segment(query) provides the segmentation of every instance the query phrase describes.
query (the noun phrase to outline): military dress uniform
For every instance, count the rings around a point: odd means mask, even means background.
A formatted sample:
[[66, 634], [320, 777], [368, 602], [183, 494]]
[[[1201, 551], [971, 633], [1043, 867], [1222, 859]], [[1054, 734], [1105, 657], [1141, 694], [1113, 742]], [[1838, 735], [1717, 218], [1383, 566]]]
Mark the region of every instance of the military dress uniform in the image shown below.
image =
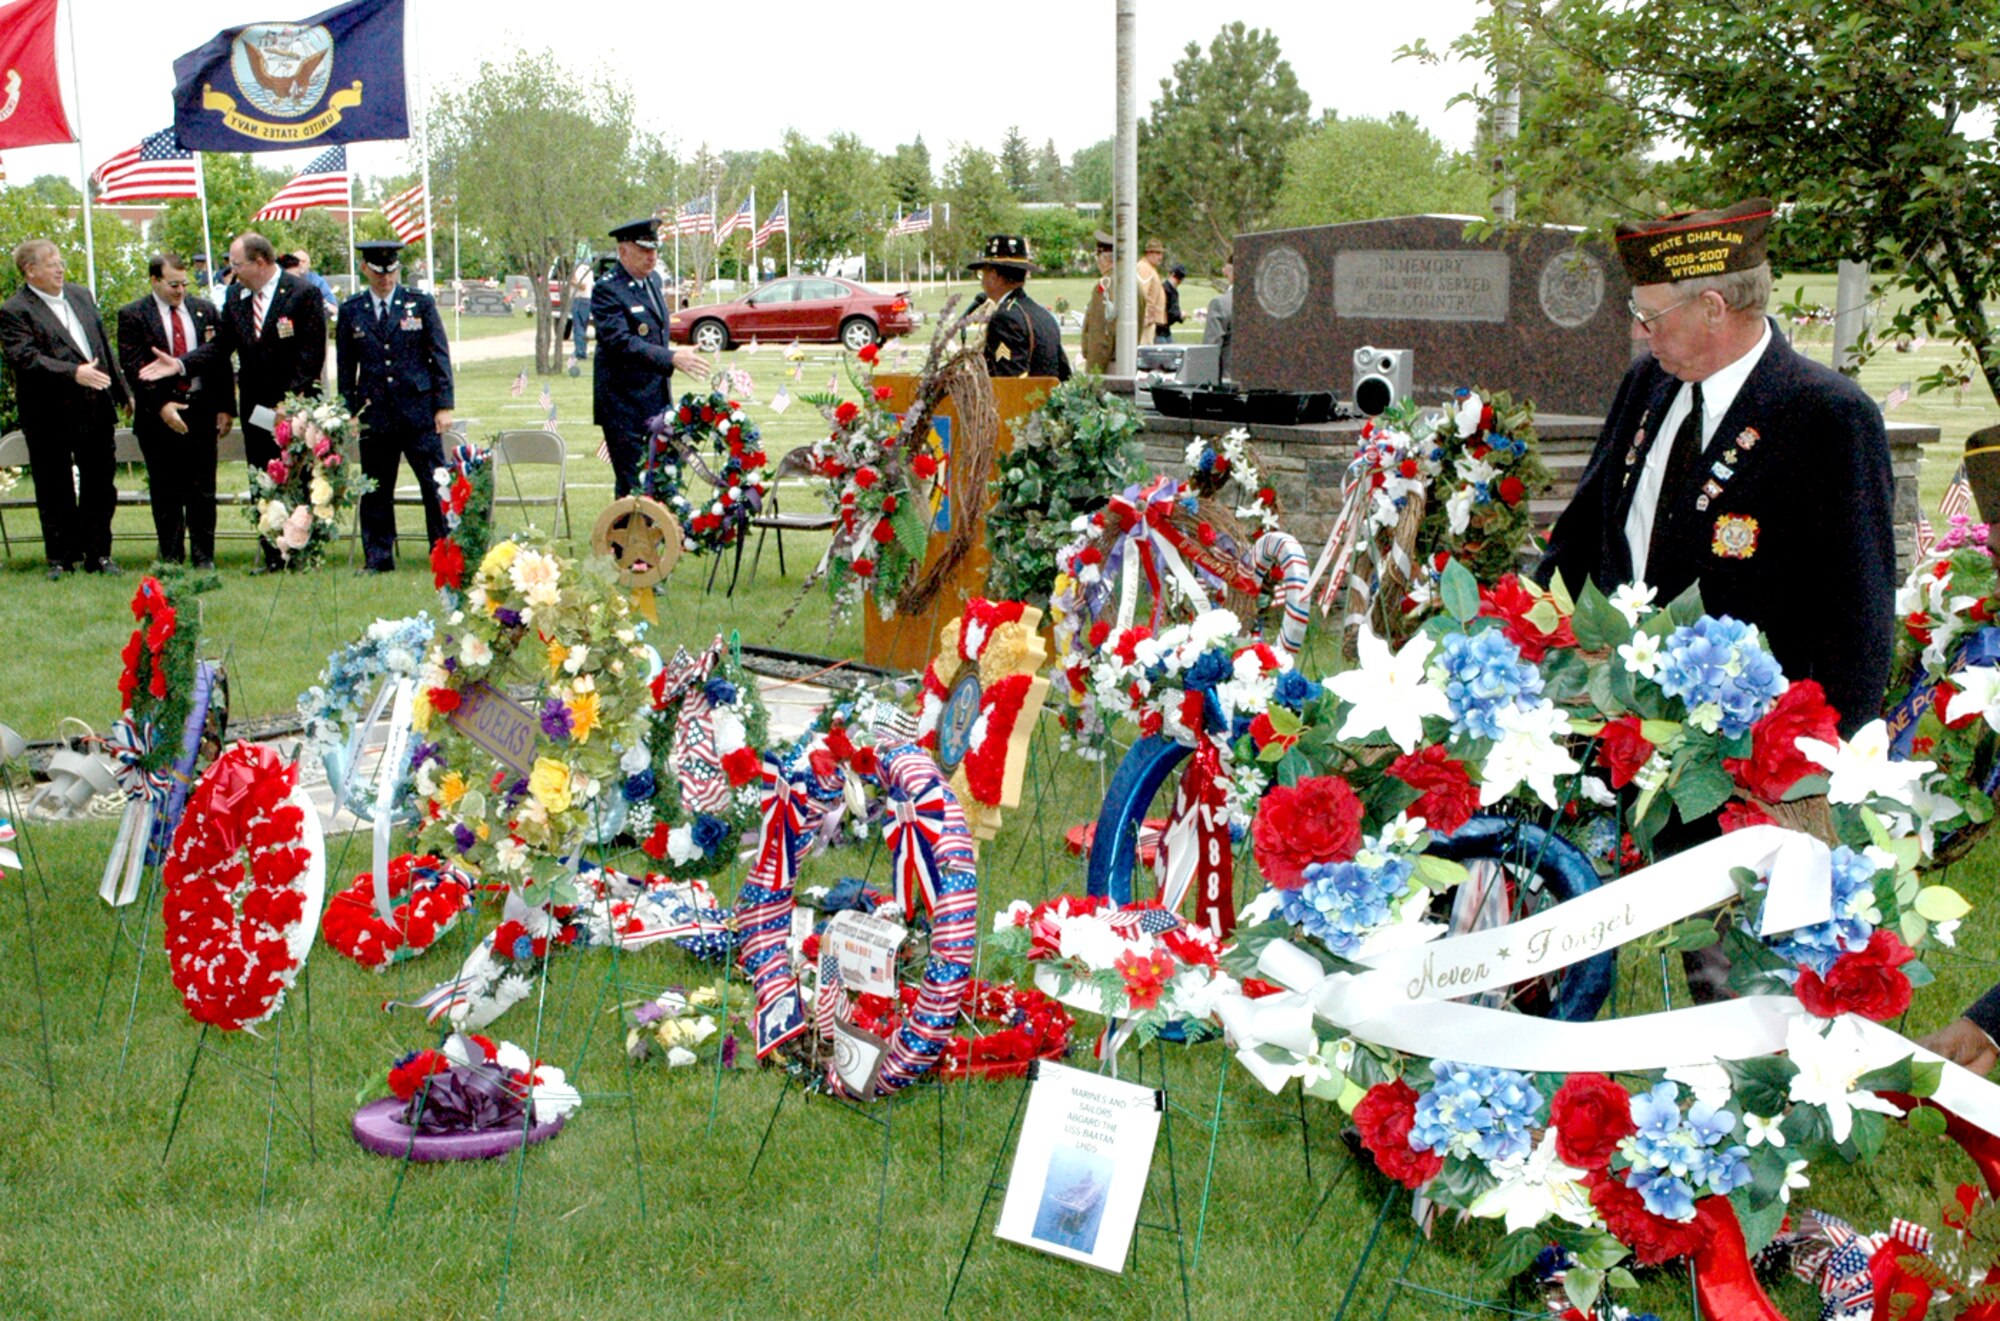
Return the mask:
[[[399, 464], [406, 458], [417, 477], [429, 542], [436, 544], [447, 532], [434, 475], [446, 463], [435, 415], [454, 407], [454, 382], [447, 335], [433, 298], [399, 284], [389, 291], [378, 316], [376, 294], [368, 288], [339, 305], [336, 355], [338, 388], [343, 401], [361, 423], [361, 460], [375, 488], [360, 501], [360, 525], [367, 568], [379, 571], [394, 568], [396, 533], [394, 493]], [[401, 245], [386, 242], [357, 244], [364, 260], [379, 270], [388, 269]]]
[[[1055, 317], [1017, 285], [999, 297], [987, 321], [984, 349], [985, 364], [990, 377], [1050, 376], [1067, 382], [1072, 372]], [[1011, 235], [990, 236], [983, 256], [968, 267], [973, 273], [990, 266], [1019, 281], [1040, 269], [1031, 262], [1024, 238]]]
[[[614, 471], [616, 497], [638, 492], [649, 437], [648, 422], [667, 410], [672, 400], [673, 348], [668, 339], [668, 306], [665, 292], [656, 273], [637, 279], [620, 263], [597, 280], [591, 299], [591, 318], [596, 328], [598, 349], [593, 370], [593, 422], [602, 428]], [[612, 230], [611, 237], [645, 247], [656, 247], [657, 221], [648, 219]]]
[[[1660, 493], [1657, 519], [1667, 520], [1651, 547], [1644, 577], [1663, 605], [1699, 581], [1705, 611], [1753, 623], [1762, 630], [1789, 680], [1816, 679], [1840, 715], [1844, 735], [1879, 715], [1890, 667], [1896, 575], [1890, 458], [1881, 410], [1852, 380], [1791, 350], [1772, 322], [1771, 339], [1685, 481]], [[1588, 579], [1607, 592], [1634, 577], [1625, 527], [1647, 451], [1663, 439], [1659, 427], [1682, 384], [1648, 356], [1628, 370], [1571, 504], [1557, 521], [1538, 575], [1544, 583], [1559, 572], [1575, 591]]]

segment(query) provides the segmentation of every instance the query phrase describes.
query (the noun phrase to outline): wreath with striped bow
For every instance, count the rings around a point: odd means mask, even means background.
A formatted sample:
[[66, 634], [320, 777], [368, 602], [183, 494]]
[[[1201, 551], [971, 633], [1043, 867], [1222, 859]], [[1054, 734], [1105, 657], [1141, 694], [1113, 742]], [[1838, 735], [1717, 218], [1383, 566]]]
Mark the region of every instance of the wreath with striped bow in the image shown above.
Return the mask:
[[732, 642], [719, 634], [698, 657], [681, 648], [651, 681], [652, 711], [646, 767], [625, 779], [626, 829], [675, 880], [715, 874], [736, 858], [740, 837], [760, 821], [759, 761], [769, 736], [769, 720], [756, 678], [743, 665]]
[[389, 866], [389, 893], [396, 912], [393, 920], [386, 920], [376, 911], [374, 877], [366, 871], [330, 899], [321, 920], [321, 933], [331, 948], [364, 967], [379, 971], [423, 954], [452, 929], [472, 903], [472, 881], [463, 873], [442, 863], [436, 856], [404, 854], [394, 857]]

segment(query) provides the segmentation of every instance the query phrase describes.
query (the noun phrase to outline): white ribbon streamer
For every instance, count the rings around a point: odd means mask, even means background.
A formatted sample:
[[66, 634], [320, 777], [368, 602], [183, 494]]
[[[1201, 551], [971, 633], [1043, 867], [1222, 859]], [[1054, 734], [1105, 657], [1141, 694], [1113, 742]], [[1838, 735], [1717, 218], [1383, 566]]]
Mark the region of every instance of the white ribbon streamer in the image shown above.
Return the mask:
[[[394, 824], [394, 805], [397, 794], [404, 781], [413, 729], [413, 709], [416, 686], [415, 678], [405, 676], [397, 680], [393, 692], [393, 705], [385, 744], [375, 769], [376, 789], [372, 827], [372, 856], [375, 906], [383, 921], [393, 923], [395, 919], [389, 876], [389, 850]], [[374, 706], [379, 710], [383, 699], [379, 695]]]

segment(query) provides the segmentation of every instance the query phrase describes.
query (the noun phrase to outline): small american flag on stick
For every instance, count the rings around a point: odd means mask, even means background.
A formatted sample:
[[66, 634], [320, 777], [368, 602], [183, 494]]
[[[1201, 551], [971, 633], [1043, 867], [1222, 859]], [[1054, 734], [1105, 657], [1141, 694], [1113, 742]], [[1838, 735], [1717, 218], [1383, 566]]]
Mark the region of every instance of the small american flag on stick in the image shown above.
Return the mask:
[[1912, 382], [1906, 381], [1896, 386], [1888, 393], [1883, 402], [1882, 407], [1884, 413], [1892, 411], [1910, 399], [1912, 391]]
[[523, 368], [514, 380], [510, 388], [511, 397], [518, 398], [524, 393], [528, 378], [528, 372]]

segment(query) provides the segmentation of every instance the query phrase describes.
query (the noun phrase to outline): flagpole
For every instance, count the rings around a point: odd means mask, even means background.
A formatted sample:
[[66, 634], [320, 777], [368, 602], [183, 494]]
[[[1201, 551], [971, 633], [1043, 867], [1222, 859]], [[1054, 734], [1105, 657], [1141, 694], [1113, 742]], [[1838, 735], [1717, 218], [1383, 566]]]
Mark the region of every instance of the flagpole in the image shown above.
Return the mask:
[[679, 273], [681, 227], [680, 223], [681, 217], [680, 204], [676, 196], [673, 205], [672, 215], [674, 226], [673, 251], [673, 276], [676, 302], [678, 302], [681, 285]]
[[761, 273], [761, 269], [758, 265], [756, 236], [757, 214], [754, 183], [749, 192], [750, 210], [749, 232], [746, 236], [749, 264], [754, 269], [746, 271], [745, 286], [747, 291]]
[[460, 270], [459, 251], [459, 222], [457, 210], [455, 206], [453, 219], [454, 231], [453, 251], [454, 343], [462, 341], [462, 313], [463, 293]]
[[[428, 106], [423, 72], [420, 40], [409, 40], [410, 34], [406, 32], [407, 43], [413, 52], [411, 66], [415, 71], [418, 93], [418, 113], [421, 179], [423, 186], [423, 210], [426, 275], [431, 287], [426, 291], [435, 294], [436, 288], [428, 146]], [[412, 5], [408, 11], [410, 25], [415, 25], [417, 6]]]
[[84, 153], [82, 109], [81, 72], [76, 53], [74, 9], [79, 0], [68, 0], [63, 9], [68, 28], [72, 73], [72, 88], [75, 93], [75, 128], [79, 165], [81, 205], [86, 253], [87, 283], [94, 298], [97, 291], [95, 269], [90, 175]]
[[213, 260], [212, 241], [205, 186], [205, 171], [202, 163], [203, 154], [197, 150], [194, 155], [203, 232], [203, 248], [210, 284], [208, 295], [213, 296], [216, 277], [216, 268]]
[[348, 177], [349, 203], [346, 209], [347, 225], [347, 248], [350, 267], [350, 280], [356, 292], [361, 288], [356, 264], [357, 258], [355, 245], [354, 224], [355, 203], [353, 173], [350, 169]]
[[782, 195], [782, 205], [786, 221], [785, 230], [785, 247], [786, 253], [785, 272], [788, 278], [792, 275], [792, 242], [789, 218], [789, 189], [784, 189]]

